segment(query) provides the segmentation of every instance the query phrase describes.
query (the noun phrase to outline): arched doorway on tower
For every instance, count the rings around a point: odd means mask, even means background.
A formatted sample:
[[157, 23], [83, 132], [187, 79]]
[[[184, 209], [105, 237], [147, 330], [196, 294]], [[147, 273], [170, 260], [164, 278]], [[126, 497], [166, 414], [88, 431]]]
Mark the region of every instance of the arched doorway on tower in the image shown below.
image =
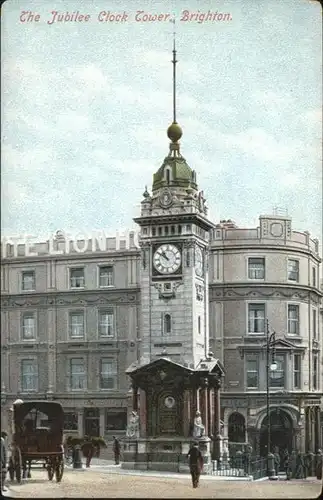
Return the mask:
[[[292, 450], [293, 444], [293, 426], [291, 417], [283, 409], [277, 408], [270, 411], [270, 429], [271, 427], [270, 451], [274, 452], [278, 449], [281, 456], [286, 448], [290, 454]], [[268, 454], [268, 416], [265, 416], [262, 422], [260, 432], [260, 455], [264, 457]]]

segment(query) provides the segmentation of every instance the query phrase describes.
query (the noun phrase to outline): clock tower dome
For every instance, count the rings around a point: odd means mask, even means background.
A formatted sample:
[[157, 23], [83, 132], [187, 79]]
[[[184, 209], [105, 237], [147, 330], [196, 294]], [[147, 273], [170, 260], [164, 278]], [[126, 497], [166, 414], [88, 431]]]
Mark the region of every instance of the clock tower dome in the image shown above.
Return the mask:
[[173, 121], [166, 132], [170, 141], [169, 152], [158, 171], [154, 174], [151, 194], [146, 187], [141, 204], [141, 215], [133, 220], [140, 226], [141, 266], [141, 356], [140, 364], [150, 362], [162, 356], [194, 369], [201, 360], [207, 357], [209, 345], [208, 302], [208, 231], [215, 226], [207, 219], [207, 209], [203, 192], [198, 189], [196, 174], [190, 167], [180, 152], [180, 145], [179, 141], [182, 136], [182, 130], [176, 120], [176, 50], [174, 41], [173, 56]]

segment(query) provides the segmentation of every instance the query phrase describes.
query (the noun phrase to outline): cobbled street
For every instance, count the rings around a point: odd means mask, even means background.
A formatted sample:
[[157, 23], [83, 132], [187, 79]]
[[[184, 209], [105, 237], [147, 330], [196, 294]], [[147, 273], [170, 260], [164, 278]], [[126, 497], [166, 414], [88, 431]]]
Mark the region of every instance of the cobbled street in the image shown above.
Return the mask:
[[278, 498], [317, 498], [321, 491], [322, 483], [314, 478], [303, 480], [296, 480], [287, 482], [283, 480], [275, 481], [247, 481], [215, 479], [205, 476], [201, 478], [200, 486], [197, 490], [192, 489], [189, 475], [157, 475], [123, 473], [119, 470], [114, 473], [110, 470], [103, 471], [101, 467], [91, 469], [75, 470], [68, 468], [66, 469], [61, 483], [52, 482], [48, 481], [46, 473], [40, 470], [33, 470], [31, 479], [24, 480], [22, 484], [11, 483], [7, 494], [14, 498], [113, 498], [117, 497], [148, 498]]

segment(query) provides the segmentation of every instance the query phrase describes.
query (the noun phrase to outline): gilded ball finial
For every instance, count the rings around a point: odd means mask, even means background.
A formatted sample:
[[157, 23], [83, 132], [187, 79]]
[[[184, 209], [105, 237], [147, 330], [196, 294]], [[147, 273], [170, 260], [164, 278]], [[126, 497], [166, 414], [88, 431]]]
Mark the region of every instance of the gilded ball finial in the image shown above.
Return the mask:
[[178, 124], [178, 123], [174, 121], [168, 128], [167, 133], [169, 139], [174, 143], [178, 142], [181, 137], [182, 137], [182, 133], [183, 133], [181, 128]]

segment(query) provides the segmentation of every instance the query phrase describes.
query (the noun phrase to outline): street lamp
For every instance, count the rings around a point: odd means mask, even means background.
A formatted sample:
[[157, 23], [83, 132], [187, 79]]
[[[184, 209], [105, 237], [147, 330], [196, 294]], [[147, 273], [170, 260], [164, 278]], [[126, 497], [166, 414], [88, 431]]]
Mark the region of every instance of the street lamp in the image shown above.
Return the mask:
[[270, 372], [277, 370], [277, 364], [275, 360], [275, 349], [273, 345], [275, 341], [275, 337], [276, 333], [274, 332], [269, 336], [269, 323], [267, 319], [266, 326], [266, 362], [267, 382], [266, 387], [267, 391], [266, 395], [267, 411], [267, 470], [269, 478], [272, 474], [272, 466], [270, 466], [270, 458], [269, 456], [271, 452], [271, 427], [270, 404]]

